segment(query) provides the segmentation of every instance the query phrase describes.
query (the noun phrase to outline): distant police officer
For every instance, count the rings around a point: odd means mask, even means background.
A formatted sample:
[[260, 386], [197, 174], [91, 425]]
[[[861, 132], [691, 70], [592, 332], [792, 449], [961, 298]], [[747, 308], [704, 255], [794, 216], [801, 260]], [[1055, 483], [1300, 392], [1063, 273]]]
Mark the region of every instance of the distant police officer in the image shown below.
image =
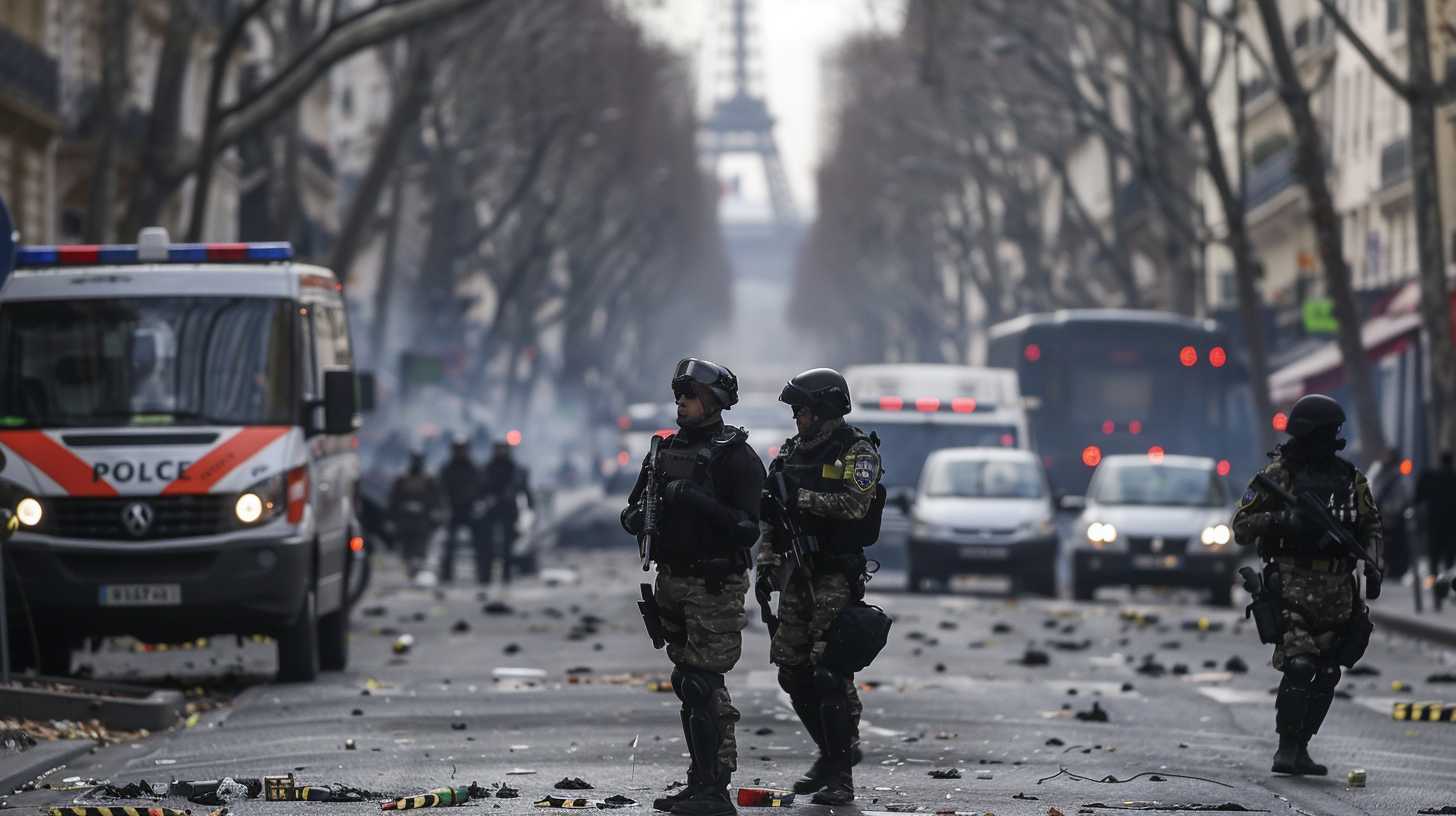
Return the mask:
[[[738, 402], [737, 379], [728, 368], [709, 361], [690, 358], [678, 362], [672, 382], [680, 431], [664, 439], [654, 467], [660, 502], [659, 532], [651, 555], [657, 566], [655, 593], [661, 630], [673, 665], [672, 687], [682, 701], [681, 721], [691, 760], [688, 786], [674, 795], [655, 800], [654, 808], [685, 816], [719, 816], [736, 813], [728, 792], [729, 777], [738, 768], [734, 727], [740, 716], [726, 689], [724, 676], [739, 660], [752, 547], [758, 536], [758, 517], [764, 473], [760, 459], [747, 442], [746, 431], [723, 423], [721, 412]], [[622, 515], [622, 526], [634, 536], [643, 533], [645, 492], [653, 462], [647, 460]]]
[[802, 571], [792, 572], [782, 587], [777, 574], [783, 568], [790, 541], [782, 524], [767, 528], [757, 562], [758, 595], [762, 598], [774, 589], [781, 589], [778, 627], [771, 644], [771, 661], [779, 667], [779, 684], [790, 695], [792, 706], [819, 749], [818, 759], [794, 787], [795, 793], [814, 793], [813, 803], [843, 805], [854, 800], [852, 767], [859, 760], [858, 729], [861, 705], [851, 676], [822, 663], [831, 625], [847, 605], [863, 597], [866, 560], [862, 548], [876, 539], [883, 496], [876, 497], [882, 470], [876, 441], [842, 419], [851, 409], [849, 390], [844, 377], [832, 369], [818, 368], [799, 373], [784, 386], [779, 399], [791, 406], [798, 433], [786, 442], [768, 470], [771, 488], [782, 473], [785, 495], [776, 497], [798, 521], [802, 535], [817, 543], [817, 552], [809, 558], [811, 578]]
[[[1273, 666], [1283, 672], [1276, 700], [1276, 725], [1280, 743], [1271, 768], [1275, 773], [1325, 775], [1328, 769], [1312, 760], [1306, 747], [1325, 719], [1341, 675], [1340, 666], [1352, 667], [1366, 648], [1370, 632], [1368, 609], [1357, 595], [1356, 560], [1335, 546], [1330, 536], [1304, 512], [1262, 489], [1257, 479], [1242, 498], [1232, 521], [1237, 542], [1242, 546], [1254, 545], [1266, 563], [1264, 585], [1270, 601], [1278, 604], [1276, 632], [1261, 635], [1275, 637]], [[1336, 454], [1346, 443], [1337, 436], [1346, 416], [1337, 401], [1314, 393], [1298, 400], [1289, 413], [1286, 429], [1291, 438], [1274, 451], [1262, 474], [1295, 497], [1311, 492], [1337, 524], [1346, 528], [1366, 551], [1379, 557], [1382, 530], [1379, 510], [1363, 474]], [[1370, 584], [1371, 596], [1378, 592], [1378, 583]]]
[[444, 494], [438, 482], [425, 471], [423, 451], [412, 450], [407, 471], [395, 480], [390, 490], [389, 505], [392, 518], [387, 524], [400, 547], [409, 576], [412, 580], [419, 572], [426, 556], [430, 541], [441, 522], [445, 511]]
[[[455, 568], [455, 550], [460, 532], [464, 531], [474, 536], [474, 508], [480, 492], [480, 469], [471, 458], [469, 440], [463, 436], [457, 436], [452, 439], [449, 459], [439, 472], [438, 481], [445, 489], [449, 506], [448, 533], [444, 542], [439, 580], [447, 584], [453, 580]], [[477, 572], [478, 583], [488, 583], [490, 577], [488, 571], [483, 575]]]
[[528, 507], [535, 509], [535, 500], [529, 486], [529, 471], [514, 461], [511, 444], [503, 441], [494, 444], [491, 457], [481, 469], [481, 501], [483, 506], [473, 526], [472, 535], [476, 558], [476, 569], [482, 583], [487, 582], [492, 574], [492, 562], [499, 558], [502, 584], [510, 584], [512, 576], [512, 560], [515, 542], [518, 537], [519, 498], [524, 497]]

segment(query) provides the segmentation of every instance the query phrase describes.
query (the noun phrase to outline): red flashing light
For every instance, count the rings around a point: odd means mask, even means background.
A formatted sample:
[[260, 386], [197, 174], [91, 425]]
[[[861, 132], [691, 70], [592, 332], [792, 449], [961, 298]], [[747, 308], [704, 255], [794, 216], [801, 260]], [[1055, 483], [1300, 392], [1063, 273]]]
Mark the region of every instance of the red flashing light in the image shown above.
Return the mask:
[[80, 264], [94, 264], [99, 263], [101, 246], [97, 245], [71, 245], [57, 247], [57, 260], [61, 265]]
[[952, 411], [956, 413], [974, 413], [977, 406], [976, 400], [972, 398], [953, 398], [951, 402]]
[[248, 260], [248, 244], [242, 243], [208, 243], [206, 247], [206, 257], [209, 262], [233, 262]]
[[618, 417], [616, 423], [619, 429], [625, 431], [630, 428], [631, 420], [626, 414]]
[[505, 436], [505, 440], [508, 445], [514, 447], [519, 445], [522, 440], [522, 435], [521, 431], [512, 429]]
[[1024, 350], [1024, 357], [1029, 362], [1035, 363], [1041, 359], [1041, 350], [1039, 345], [1033, 343], [1026, 346]]
[[1164, 460], [1165, 453], [1164, 449], [1160, 446], [1155, 445], [1148, 449], [1148, 458], [1154, 463], [1160, 463]]
[[1283, 411], [1275, 413], [1272, 419], [1272, 427], [1277, 431], [1282, 432], [1286, 430], [1288, 422], [1288, 417]]
[[1095, 445], [1090, 445], [1083, 449], [1081, 458], [1085, 466], [1094, 468], [1099, 464], [1102, 458], [1102, 453], [1099, 447]]
[[999, 442], [1004, 447], [1013, 447], [1015, 443], [1015, 437], [1011, 434], [1008, 433], [1001, 435]]
[[1208, 358], [1210, 365], [1215, 368], [1222, 368], [1227, 362], [1227, 352], [1220, 346], [1216, 346], [1209, 350]]
[[1216, 470], [1217, 474], [1222, 477], [1225, 477], [1229, 475], [1231, 471], [1231, 464], [1227, 459], [1217, 461]]
[[1115, 424], [1113, 420], [1109, 419], [1103, 422], [1101, 426], [1102, 433], [1105, 435], [1111, 435], [1115, 430]]
[[1401, 460], [1399, 467], [1399, 473], [1403, 476], [1409, 476], [1413, 471], [1413, 461], [1408, 458]]
[[365, 546], [365, 539], [361, 536], [352, 536], [349, 541], [349, 549], [353, 552], [357, 553], [363, 551]]
[[898, 411], [903, 409], [904, 405], [904, 399], [897, 397], [881, 397], [879, 400], [879, 406], [880, 410], [891, 411]]
[[940, 407], [940, 399], [932, 397], [923, 397], [916, 400], [915, 405], [917, 410], [921, 412], [932, 413], [937, 412]]
[[1137, 420], [1132, 420], [1128, 425], [1128, 430], [1131, 435], [1139, 435], [1141, 432], [1143, 427], [1141, 421]]
[[618, 465], [626, 467], [630, 461], [630, 455], [628, 451], [623, 450], [618, 452], [616, 459]]
[[1180, 349], [1179, 356], [1180, 363], [1185, 367], [1191, 367], [1197, 364], [1198, 354], [1196, 350], [1193, 346], [1185, 346]]

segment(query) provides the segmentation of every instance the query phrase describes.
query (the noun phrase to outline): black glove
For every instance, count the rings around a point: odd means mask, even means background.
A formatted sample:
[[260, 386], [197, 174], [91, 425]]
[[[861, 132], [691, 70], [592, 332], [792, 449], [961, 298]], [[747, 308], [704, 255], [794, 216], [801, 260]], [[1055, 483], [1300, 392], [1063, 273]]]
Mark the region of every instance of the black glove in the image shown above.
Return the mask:
[[669, 481], [663, 489], [663, 499], [670, 504], [675, 505], [694, 499], [690, 494], [704, 492], [697, 484], [685, 479], [678, 479]]
[[620, 522], [624, 530], [631, 535], [638, 536], [642, 534], [644, 520], [641, 505], [633, 504], [624, 508], [620, 515]]
[[755, 592], [756, 596], [767, 596], [780, 589], [776, 584], [774, 568], [764, 565], [758, 565], [755, 570]]
[[1366, 580], [1366, 598], [1369, 600], [1376, 600], [1380, 597], [1383, 581], [1383, 575], [1372, 564], [1366, 563], [1364, 567], [1364, 572]]

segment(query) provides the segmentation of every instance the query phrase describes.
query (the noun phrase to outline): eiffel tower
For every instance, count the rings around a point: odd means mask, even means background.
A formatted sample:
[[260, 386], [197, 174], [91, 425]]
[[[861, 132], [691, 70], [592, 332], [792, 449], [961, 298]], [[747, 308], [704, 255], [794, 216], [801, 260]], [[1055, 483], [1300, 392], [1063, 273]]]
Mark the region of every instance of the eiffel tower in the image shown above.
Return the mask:
[[762, 163], [775, 225], [781, 227], [795, 227], [799, 221], [787, 175], [784, 169], [773, 132], [775, 121], [764, 98], [752, 86], [751, 62], [757, 61], [756, 28], [751, 22], [752, 0], [730, 0], [731, 14], [726, 21], [727, 34], [732, 44], [727, 54], [730, 59], [720, 65], [731, 91], [730, 95], [718, 99], [702, 128], [702, 148], [706, 161], [716, 175], [719, 160], [726, 155], [756, 155]]

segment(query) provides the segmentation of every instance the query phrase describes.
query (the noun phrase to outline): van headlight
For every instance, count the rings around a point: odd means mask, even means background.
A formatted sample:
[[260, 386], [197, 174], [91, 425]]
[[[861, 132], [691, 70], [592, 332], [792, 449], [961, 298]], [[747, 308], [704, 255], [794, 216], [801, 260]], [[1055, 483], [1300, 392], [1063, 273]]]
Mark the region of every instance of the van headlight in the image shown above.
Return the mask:
[[1102, 545], [1111, 544], [1117, 541], [1118, 533], [1115, 527], [1111, 523], [1093, 522], [1088, 526], [1086, 533], [1088, 541], [1098, 548]]
[[44, 514], [42, 505], [37, 498], [28, 496], [23, 498], [16, 504], [15, 514], [19, 521], [26, 527], [35, 527], [41, 523]]
[[234, 516], [239, 523], [250, 526], [267, 520], [278, 514], [285, 507], [284, 494], [284, 475], [280, 473], [258, 482], [240, 493], [234, 503]]
[[951, 526], [916, 520], [912, 525], [911, 533], [914, 538], [923, 540], [947, 538], [954, 534]]
[[1025, 521], [1017, 528], [1017, 534], [1022, 537], [1041, 537], [1053, 535], [1055, 532], [1055, 527], [1052, 521], [1046, 518], [1036, 519]]
[[1203, 545], [1211, 549], [1218, 549], [1228, 544], [1232, 538], [1231, 529], [1225, 524], [1220, 523], [1203, 528], [1199, 539]]

